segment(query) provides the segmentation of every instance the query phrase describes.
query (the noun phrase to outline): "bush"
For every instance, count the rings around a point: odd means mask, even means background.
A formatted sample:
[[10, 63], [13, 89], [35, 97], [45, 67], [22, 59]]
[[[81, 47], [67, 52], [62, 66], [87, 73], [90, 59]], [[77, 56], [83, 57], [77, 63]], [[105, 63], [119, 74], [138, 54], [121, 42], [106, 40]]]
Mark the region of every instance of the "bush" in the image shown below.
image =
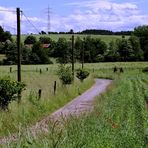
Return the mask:
[[82, 81], [89, 76], [89, 72], [84, 69], [78, 69], [76, 75], [77, 78], [81, 80], [80, 81], [84, 82]]
[[148, 74], [148, 67], [145, 68], [141, 71], [145, 73], [147, 72]]
[[0, 108], [3, 110], [9, 109], [8, 108], [9, 103], [17, 98], [16, 96], [19, 91], [21, 92], [25, 87], [25, 84], [23, 82], [19, 82], [11, 80], [8, 76], [7, 78], [0, 78]]
[[66, 85], [67, 84], [71, 84], [73, 80], [73, 77], [71, 67], [69, 66], [66, 67], [65, 65], [60, 65], [59, 67], [58, 74], [59, 78], [62, 82], [62, 84]]
[[26, 37], [24, 43], [25, 44], [34, 44], [38, 41], [37, 40], [35, 36], [30, 35]]

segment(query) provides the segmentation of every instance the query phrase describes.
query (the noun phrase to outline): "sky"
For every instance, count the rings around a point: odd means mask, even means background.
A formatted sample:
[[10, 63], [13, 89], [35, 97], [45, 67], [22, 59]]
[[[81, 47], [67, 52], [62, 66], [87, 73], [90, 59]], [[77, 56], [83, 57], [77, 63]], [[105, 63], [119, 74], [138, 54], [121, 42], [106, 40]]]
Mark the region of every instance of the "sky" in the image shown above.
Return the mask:
[[[42, 30], [46, 31], [68, 31], [72, 29], [76, 32], [81, 31], [87, 29], [102, 29], [114, 31], [123, 31], [132, 30], [136, 27], [140, 25], [148, 25], [148, 10], [147, 8], [148, 4], [148, 0], [90, 0], [0, 0], [0, 26], [14, 34], [16, 33], [16, 8], [18, 7], [22, 10], [21, 19], [21, 31], [23, 34], [32, 33], [37, 33]], [[48, 21], [48, 8], [50, 8], [50, 21]], [[49, 26], [50, 23], [50, 28]]]

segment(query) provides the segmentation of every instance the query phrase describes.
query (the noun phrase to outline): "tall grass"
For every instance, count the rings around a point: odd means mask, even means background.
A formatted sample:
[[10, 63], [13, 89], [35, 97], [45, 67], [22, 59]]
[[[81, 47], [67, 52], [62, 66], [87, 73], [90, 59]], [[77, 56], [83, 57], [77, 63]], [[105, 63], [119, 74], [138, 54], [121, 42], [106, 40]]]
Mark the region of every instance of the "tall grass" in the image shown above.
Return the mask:
[[[106, 74], [104, 69], [103, 73], [105, 74], [105, 77], [109, 77], [114, 78], [113, 84], [109, 87], [107, 92], [96, 98], [95, 104], [95, 110], [91, 113], [87, 115], [84, 115], [78, 118], [76, 117], [71, 117], [65, 122], [64, 127], [60, 128], [55, 126], [51, 124], [49, 126], [49, 133], [40, 135], [36, 137], [32, 137], [29, 133], [27, 136], [23, 136], [16, 142], [10, 143], [6, 146], [11, 147], [11, 146], [18, 147], [40, 147], [47, 148], [45, 147], [68, 148], [82, 147], [87, 148], [111, 148], [118, 147], [125, 148], [123, 147], [134, 148], [140, 148], [147, 147], [148, 143], [148, 114], [147, 109], [145, 106], [145, 98], [148, 97], [148, 75], [141, 72], [141, 70], [137, 69], [138, 65], [134, 64], [135, 68], [131, 65], [127, 65], [127, 68], [123, 74], [115, 74], [110, 70], [106, 69]], [[103, 76], [101, 68], [93, 74], [97, 77]], [[114, 65], [110, 65], [111, 67]]]
[[[28, 127], [47, 116], [51, 113], [65, 104], [86, 90], [90, 87], [91, 87], [94, 82], [93, 78], [90, 76], [87, 80], [82, 83], [77, 79], [75, 79], [74, 83], [71, 85], [67, 86], [63, 86], [56, 75], [57, 67], [58, 66], [48, 65], [49, 71], [46, 71], [46, 69], [47, 65], [39, 65], [37, 66], [23, 66], [22, 69], [22, 81], [23, 81], [27, 84], [27, 88], [26, 89], [22, 94], [22, 100], [20, 104], [17, 104], [17, 101], [12, 102], [9, 107], [9, 111], [7, 112], [0, 111], [0, 137], [5, 136], [15, 132], [18, 132], [20, 127], [24, 127], [24, 128]], [[17, 73], [16, 72], [16, 66], [12, 67], [13, 71], [11, 74], [9, 71], [9, 67], [7, 66], [5, 67], [0, 67], [1, 71], [0, 70], [0, 75], [1, 77], [5, 75], [7, 75], [15, 79]], [[56, 94], [54, 94], [54, 81], [57, 81], [57, 89]], [[38, 90], [42, 88], [42, 93], [41, 98], [39, 101], [38, 94]], [[41, 75], [39, 71], [40, 67], [43, 70], [42, 74]]]

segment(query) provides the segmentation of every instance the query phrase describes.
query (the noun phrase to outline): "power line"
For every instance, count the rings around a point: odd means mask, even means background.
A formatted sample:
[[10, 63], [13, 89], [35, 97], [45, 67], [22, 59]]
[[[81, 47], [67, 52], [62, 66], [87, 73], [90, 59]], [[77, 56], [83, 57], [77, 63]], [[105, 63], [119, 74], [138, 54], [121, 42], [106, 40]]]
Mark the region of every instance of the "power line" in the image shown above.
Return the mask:
[[22, 13], [26, 19], [33, 27], [37, 32], [38, 34], [40, 32], [37, 28], [29, 19], [24, 13], [23, 11]]
[[14, 10], [6, 10], [0, 9], [1, 12], [17, 12]]
[[[29, 19], [24, 13], [24, 12], [20, 10], [20, 13], [25, 17], [28, 22], [37, 32], [38, 34], [40, 32], [37, 28]], [[16, 10], [6, 10], [0, 9], [0, 12], [15, 12], [16, 14]], [[49, 19], [50, 21], [50, 16], [48, 17]], [[15, 29], [13, 27], [10, 28]], [[50, 13], [50, 11], [48, 12]], [[49, 25], [50, 26], [50, 22]], [[50, 8], [49, 7], [49, 9], [50, 9]], [[50, 15], [51, 14], [49, 14], [49, 15]], [[50, 28], [51, 27], [49, 27], [49, 28]]]

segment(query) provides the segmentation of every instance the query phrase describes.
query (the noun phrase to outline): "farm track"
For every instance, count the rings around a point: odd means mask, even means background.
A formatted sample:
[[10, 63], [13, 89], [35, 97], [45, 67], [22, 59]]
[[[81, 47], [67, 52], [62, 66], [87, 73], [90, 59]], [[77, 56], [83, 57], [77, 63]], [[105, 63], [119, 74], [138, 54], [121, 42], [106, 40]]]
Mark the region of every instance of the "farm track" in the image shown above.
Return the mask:
[[[110, 83], [111, 85], [112, 80], [100, 79], [95, 79], [96, 83], [88, 90], [81, 95], [77, 97], [73, 100], [67, 104], [63, 107], [53, 113], [44, 119], [36, 123], [37, 124], [27, 129], [34, 135], [41, 131], [44, 132], [48, 132], [48, 125], [51, 121], [56, 122], [58, 121], [59, 122], [63, 120], [63, 118], [66, 118], [72, 115], [73, 116], [79, 116], [80, 114], [89, 112], [93, 110], [93, 103], [95, 99], [95, 97], [99, 95], [104, 92], [109, 85]], [[0, 144], [6, 143], [8, 142], [15, 141], [18, 139], [18, 135], [16, 134], [6, 137], [2, 138], [0, 138]]]

